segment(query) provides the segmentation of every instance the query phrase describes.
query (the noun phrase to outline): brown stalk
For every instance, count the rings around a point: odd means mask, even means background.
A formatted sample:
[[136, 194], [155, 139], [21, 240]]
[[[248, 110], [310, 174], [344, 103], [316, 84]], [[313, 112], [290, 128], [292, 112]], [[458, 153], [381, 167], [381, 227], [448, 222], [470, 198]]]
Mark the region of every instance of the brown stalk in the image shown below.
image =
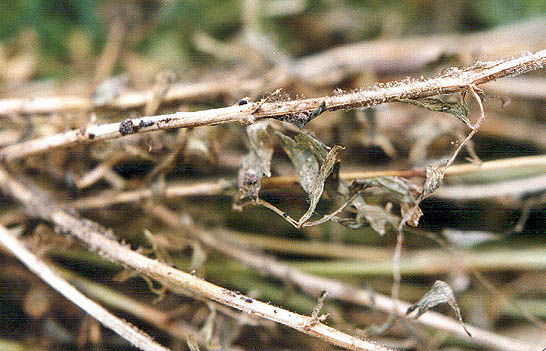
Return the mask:
[[[187, 234], [201, 241], [208, 246], [238, 260], [242, 263], [255, 269], [259, 272], [284, 280], [298, 287], [303, 291], [314, 296], [319, 296], [323, 291], [327, 291], [330, 299], [336, 299], [363, 306], [371, 307], [389, 314], [396, 311], [406, 311], [412, 304], [399, 300], [394, 300], [387, 296], [376, 293], [372, 294], [369, 290], [359, 288], [334, 280], [310, 274], [289, 266], [258, 252], [244, 249], [240, 244], [223, 239], [222, 230], [217, 236], [193, 225], [182, 225], [178, 216], [163, 206], [149, 203], [145, 208], [149, 214], [156, 216], [175, 229], [182, 230]], [[534, 350], [539, 346], [532, 343], [518, 340], [503, 336], [472, 326], [467, 326], [473, 337], [471, 341], [482, 346], [501, 351], [529, 351]], [[429, 311], [414, 322], [436, 329], [446, 331], [461, 338], [468, 339], [466, 332], [461, 328], [460, 323], [456, 320], [436, 312]]]
[[[515, 55], [523, 50], [538, 50], [545, 45], [541, 35], [546, 22], [540, 18], [490, 30], [460, 36], [448, 35], [408, 37], [402, 39], [370, 41], [340, 46], [317, 54], [298, 59], [289, 68], [290, 74], [311, 84], [324, 86], [341, 81], [351, 75], [367, 71], [378, 73], [398, 73], [411, 74], [438, 60], [444, 55], [457, 54], [464, 60], [469, 60], [468, 53], [479, 47], [479, 55], [497, 58], [510, 55]], [[264, 84], [264, 78], [250, 78], [237, 74], [226, 78], [216, 78], [196, 83], [183, 82], [172, 85], [162, 102], [169, 104], [185, 101], [204, 100], [226, 95], [243, 96], [260, 89]], [[27, 114], [43, 114], [73, 111], [89, 111], [95, 108], [90, 98], [75, 96], [49, 96], [38, 98], [24, 98], [0, 99], [0, 115]], [[126, 92], [110, 103], [108, 108], [120, 110], [144, 107], [153, 95], [152, 90], [137, 92]], [[544, 98], [544, 92], [537, 91], [535, 82], [532, 89], [503, 85], [502, 92], [496, 87], [492, 87], [492, 92], [527, 97], [535, 97], [537, 93]]]
[[233, 122], [249, 124], [261, 119], [272, 118], [290, 121], [296, 119], [305, 124], [309, 118], [322, 104], [327, 112], [343, 109], [354, 109], [374, 106], [403, 99], [414, 99], [463, 91], [472, 87], [507, 76], [518, 75], [542, 68], [546, 63], [546, 49], [533, 54], [527, 54], [511, 59], [492, 62], [482, 62], [462, 70], [457, 70], [447, 75], [425, 80], [408, 80], [375, 87], [370, 89], [319, 98], [301, 99], [279, 102], [261, 102], [193, 112], [184, 112], [155, 116], [147, 116], [134, 119], [127, 119], [121, 122], [101, 125], [97, 124], [12, 145], [0, 149], [0, 159], [13, 160], [63, 147], [84, 143], [89, 143], [116, 138], [127, 135], [167, 129], [195, 127]]
[[112, 330], [138, 348], [145, 351], [170, 351], [168, 349], [155, 342], [150, 336], [123, 320], [117, 317], [98, 304], [88, 298], [72, 286], [52, 269], [24, 246], [15, 235], [11, 233], [4, 227], [0, 224], [0, 243], [4, 246], [33, 272], [53, 288], [104, 325]]
[[[464, 199], [483, 198], [499, 196], [520, 196], [527, 193], [541, 190], [546, 188], [546, 177], [541, 175], [488, 184], [472, 185], [444, 185], [429, 196], [453, 199]], [[496, 172], [503, 170], [540, 169], [546, 168], [546, 155], [510, 158], [483, 162], [479, 165], [473, 164], [467, 164], [453, 165], [446, 170], [446, 177], [481, 173]], [[236, 180], [218, 180], [168, 184], [161, 195], [167, 198], [174, 198], [188, 196], [213, 196], [227, 194], [236, 189]], [[137, 190], [121, 191], [106, 191], [94, 196], [90, 196], [70, 202], [69, 206], [82, 210], [112, 206], [118, 204], [136, 202], [151, 198], [155, 195], [153, 189], [146, 188]], [[412, 177], [424, 177], [424, 169], [395, 170], [359, 171], [343, 172], [339, 174], [340, 179], [347, 181], [387, 176]], [[262, 179], [262, 187], [267, 190], [299, 185], [298, 176], [280, 176]]]
[[372, 351], [392, 351], [393, 349], [376, 344], [370, 341], [355, 337], [314, 321], [308, 316], [304, 316], [251, 298], [205, 281], [191, 274], [180, 271], [166, 264], [142, 255], [111, 239], [109, 234], [95, 223], [81, 218], [69, 211], [61, 208], [44, 194], [25, 185], [12, 177], [4, 170], [0, 168], [0, 186], [4, 193], [8, 194], [23, 203], [29, 213], [33, 216], [52, 222], [64, 232], [72, 234], [87, 245], [90, 250], [97, 252], [108, 260], [118, 263], [135, 270], [141, 274], [175, 289], [180, 289], [254, 315], [262, 317], [287, 326], [309, 335], [317, 337], [332, 344], [353, 350]]

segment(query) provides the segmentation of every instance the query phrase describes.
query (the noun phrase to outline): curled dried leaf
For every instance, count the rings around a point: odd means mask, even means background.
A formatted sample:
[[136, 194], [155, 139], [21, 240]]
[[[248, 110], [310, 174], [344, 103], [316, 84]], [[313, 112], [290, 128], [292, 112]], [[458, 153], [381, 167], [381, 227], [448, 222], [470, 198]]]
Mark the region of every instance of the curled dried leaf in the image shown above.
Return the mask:
[[259, 192], [263, 175], [262, 165], [260, 162], [258, 157], [255, 152], [251, 151], [244, 157], [243, 157], [238, 176], [238, 185], [241, 200], [247, 198], [255, 201], [258, 197]]
[[423, 214], [422, 210], [421, 209], [418, 204], [400, 203], [401, 209], [401, 215], [404, 220], [404, 223], [406, 223], [413, 227], [417, 227], [419, 223], [419, 220]]
[[316, 109], [310, 112], [306, 111], [307, 112], [302, 112], [277, 118], [278, 119], [288, 123], [294, 124], [297, 127], [301, 129], [309, 122], [323, 112], [327, 110], [325, 101], [323, 101]]
[[248, 198], [254, 201], [258, 198], [262, 176], [271, 176], [270, 166], [272, 155], [274, 150], [270, 139], [268, 130], [269, 124], [267, 121], [261, 121], [247, 127], [247, 132], [249, 139], [249, 143], [250, 151], [242, 160], [239, 170], [238, 183], [240, 195], [240, 199]]
[[310, 204], [308, 209], [298, 222], [296, 227], [301, 227], [313, 214], [324, 190], [326, 180], [333, 170], [338, 160], [338, 154], [344, 148], [340, 146], [336, 146], [331, 149], [324, 155], [324, 151], [329, 150], [325, 145], [310, 135], [302, 132], [293, 139], [279, 132], [275, 132], [279, 142], [291, 160], [298, 173], [300, 183], [304, 189], [309, 195]]
[[342, 218], [334, 217], [333, 220], [352, 229], [357, 229], [365, 226], [369, 226], [381, 235], [385, 235], [388, 225], [395, 227], [399, 224], [399, 218], [391, 213], [391, 205], [390, 203], [383, 207], [376, 205], [367, 204], [364, 200], [362, 196], [358, 195], [352, 204], [358, 211], [357, 215], [353, 218]]
[[410, 203], [416, 203], [418, 200], [420, 192], [418, 186], [417, 186], [406, 179], [401, 177], [393, 176], [386, 176], [384, 177], [373, 178], [362, 180], [358, 180], [357, 182], [364, 185], [371, 187], [373, 186], [378, 187], [386, 191], [395, 199], [401, 202]]
[[450, 286], [443, 281], [437, 280], [432, 287], [423, 297], [419, 302], [409, 307], [406, 313], [407, 315], [416, 310], [417, 310], [415, 318], [418, 318], [430, 309], [442, 303], [448, 303], [455, 312], [460, 323], [464, 330], [470, 337], [472, 336], [465, 326], [462, 319], [459, 307], [455, 299], [454, 294]]
[[423, 98], [421, 99], [404, 99], [398, 100], [401, 102], [415, 105], [428, 110], [436, 112], [441, 112], [448, 113], [453, 115], [468, 126], [468, 127], [472, 128], [472, 124], [468, 118], [468, 109], [464, 103], [458, 102], [447, 102], [442, 100], [438, 98]]
[[318, 179], [320, 167], [319, 162], [312, 152], [307, 148], [305, 146], [298, 143], [293, 139], [279, 132], [274, 133], [282, 147], [292, 162], [298, 173], [298, 177], [301, 185], [307, 193], [311, 193]]
[[445, 173], [445, 169], [442, 167], [439, 168], [431, 165], [426, 166], [425, 176], [426, 178], [423, 188], [421, 198], [423, 199], [432, 193], [439, 188], [443, 181]]
[[251, 150], [254, 151], [262, 167], [263, 174], [268, 177], [272, 176], [271, 175], [270, 168], [271, 160], [274, 149], [271, 141], [269, 135], [269, 121], [262, 121], [249, 125], [246, 129], [249, 140]]
[[321, 166], [316, 182], [312, 184], [311, 192], [310, 190], [309, 194], [310, 200], [310, 205], [306, 213], [300, 218], [299, 222], [299, 226], [306, 222], [313, 214], [318, 203], [322, 195], [324, 189], [324, 185], [326, 180], [332, 171], [335, 165], [338, 161], [337, 157], [340, 151], [345, 149], [341, 146], [336, 145], [330, 150]]
[[322, 163], [326, 157], [330, 148], [313, 136], [304, 131], [299, 132], [294, 138], [294, 139], [298, 144], [312, 152], [319, 162]]

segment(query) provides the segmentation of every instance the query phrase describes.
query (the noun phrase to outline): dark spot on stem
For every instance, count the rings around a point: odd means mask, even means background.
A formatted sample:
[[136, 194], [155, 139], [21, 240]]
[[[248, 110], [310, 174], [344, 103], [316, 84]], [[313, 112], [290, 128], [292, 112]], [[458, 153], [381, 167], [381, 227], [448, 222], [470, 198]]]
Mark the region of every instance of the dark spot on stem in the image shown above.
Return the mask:
[[241, 98], [243, 99], [239, 100], [238, 104], [239, 106], [248, 104], [249, 100], [248, 102], [248, 97], [244, 97], [246, 98]]
[[253, 300], [250, 298], [246, 298], [245, 301], [247, 303], [253, 303]]
[[139, 123], [138, 127], [139, 129], [142, 128], [149, 127], [155, 124], [154, 123], [153, 121], [147, 121], [141, 120]]
[[89, 133], [88, 136], [89, 139], [92, 140], [95, 138], [95, 134], [91, 133]]
[[293, 124], [297, 127], [301, 129], [309, 122], [316, 117], [328, 109], [324, 100], [316, 109], [310, 112], [307, 111], [298, 113], [275, 117], [274, 118], [279, 120]]
[[133, 123], [131, 119], [127, 119], [123, 121], [122, 121], [119, 126], [119, 131], [122, 136], [129, 135], [127, 134], [131, 134], [135, 131]]

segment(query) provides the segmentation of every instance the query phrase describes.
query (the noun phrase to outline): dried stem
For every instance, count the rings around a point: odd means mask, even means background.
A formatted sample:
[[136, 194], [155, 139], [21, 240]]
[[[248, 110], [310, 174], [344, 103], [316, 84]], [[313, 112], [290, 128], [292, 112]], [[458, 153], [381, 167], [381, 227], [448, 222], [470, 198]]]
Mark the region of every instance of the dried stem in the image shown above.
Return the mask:
[[430, 196], [446, 199], [459, 200], [480, 199], [507, 196], [514, 197], [521, 197], [526, 194], [544, 191], [546, 190], [546, 176], [541, 175], [534, 177], [527, 177], [515, 180], [505, 181], [488, 184], [470, 185], [464, 185], [442, 186]]
[[[159, 204], [149, 204], [145, 207], [148, 213], [161, 219], [168, 225], [183, 231], [201, 241], [206, 245], [238, 260], [242, 263], [255, 269], [260, 272], [286, 281], [298, 287], [302, 290], [314, 296], [319, 296], [323, 291], [327, 291], [331, 299], [336, 299], [363, 306], [371, 307], [389, 314], [396, 310], [406, 311], [412, 304], [399, 300], [395, 301], [389, 297], [381, 294], [372, 294], [369, 290], [357, 288], [334, 280], [313, 275], [289, 266], [263, 254], [242, 248], [239, 242], [231, 242], [225, 239], [223, 231], [219, 231], [218, 235], [214, 235], [195, 226], [182, 225], [178, 216]], [[502, 336], [479, 328], [468, 326], [473, 337], [471, 341], [482, 346], [501, 351], [512, 351], [516, 350], [525, 351], [535, 350], [538, 345]], [[458, 337], [468, 340], [468, 336], [456, 320], [436, 312], [429, 311], [414, 322], [436, 329], [446, 331]], [[441, 262], [447, 262], [444, 258]], [[393, 268], [389, 268], [391, 273]]]
[[0, 242], [32, 271], [53, 288], [96, 319], [101, 323], [112, 330], [135, 346], [146, 351], [167, 351], [170, 350], [158, 344], [147, 334], [112, 314], [101, 306], [88, 298], [76, 289], [30, 251], [18, 240], [16, 236], [8, 231], [4, 226], [0, 225]]
[[196, 112], [180, 112], [172, 114], [127, 119], [121, 122], [101, 125], [95, 124], [86, 127], [11, 145], [0, 150], [0, 159], [12, 160], [62, 147], [83, 143], [89, 143], [116, 138], [127, 135], [167, 129], [195, 127], [233, 122], [248, 124], [261, 119], [272, 118], [287, 120], [303, 118], [301, 122], [305, 124], [314, 111], [324, 103], [326, 111], [370, 107], [403, 99], [414, 99], [462, 91], [502, 77], [521, 74], [542, 68], [546, 63], [546, 49], [533, 54], [526, 54], [516, 58], [494, 62], [482, 62], [463, 70], [458, 70], [450, 74], [427, 80], [408, 80], [366, 90], [324, 97], [277, 102], [252, 103]]
[[75, 286], [90, 296], [115, 309], [123, 311], [151, 324], [172, 336], [184, 340], [190, 333], [198, 337], [197, 341], [201, 344], [205, 345], [205, 340], [201, 337], [199, 330], [181, 320], [177, 320], [176, 323], [172, 323], [172, 317], [170, 313], [148, 305], [127, 295], [107, 287], [103, 284], [98, 284], [85, 279], [70, 271], [56, 267], [55, 270]]
[[[445, 177], [473, 174], [477, 175], [488, 172], [497, 172], [501, 170], [509, 170], [518, 174], [522, 171], [529, 170], [530, 175], [546, 168], [546, 155], [539, 155], [537, 156], [530, 156], [510, 158], [483, 162], [479, 164], [470, 163], [453, 165], [445, 170]], [[387, 176], [395, 176], [407, 178], [414, 177], [421, 177], [425, 176], [425, 169], [421, 168], [402, 170], [395, 169], [385, 170], [372, 170], [339, 172], [339, 179], [349, 181], [357, 179], [366, 179]], [[297, 176], [277, 176], [279, 177], [264, 178], [262, 181], [262, 188], [268, 188], [283, 187], [298, 184], [298, 180]]]
[[[468, 199], [510, 195], [519, 197], [523, 194], [543, 190], [546, 186], [546, 177], [538, 176], [490, 184], [470, 185], [443, 186], [429, 196], [456, 199]], [[470, 164], [453, 165], [446, 170], [445, 177], [493, 172], [507, 170], [517, 174], [522, 170], [529, 169], [534, 171], [546, 169], [546, 156], [529, 156], [482, 162], [480, 165]], [[166, 198], [172, 198], [188, 196], [211, 196], [227, 194], [236, 188], [236, 180], [221, 180], [168, 184], [161, 195]], [[76, 200], [70, 203], [70, 207], [85, 210], [85, 209], [102, 208], [119, 204], [136, 202], [151, 198], [155, 195], [152, 189], [147, 188], [122, 192], [118, 191], [106, 191], [96, 195]], [[339, 173], [339, 178], [346, 181], [387, 176], [414, 177], [424, 176], [424, 169], [418, 168], [405, 170], [352, 171]], [[264, 189], [284, 188], [294, 185], [298, 185], [298, 176], [278, 176], [262, 179], [262, 185]]]
[[[499, 55], [515, 55], [522, 50], [538, 50], [545, 45], [541, 35], [546, 22], [542, 17], [481, 32], [457, 36], [452, 34], [422, 37], [406, 37], [402, 39], [368, 41], [341, 46], [295, 60], [288, 68], [288, 80], [293, 76], [310, 84], [322, 86], [337, 83], [351, 75], [361, 72], [394, 73], [409, 74], [423, 69], [426, 65], [436, 62], [446, 53], [458, 53], [464, 57], [468, 54], [468, 47], [479, 47], [481, 55], [489, 57], [499, 57]], [[225, 78], [216, 78], [195, 83], [180, 82], [171, 86], [163, 102], [169, 104], [177, 102], [212, 99], [221, 96], [243, 96], [262, 88], [269, 76], [279, 75], [275, 71], [258, 78], [251, 78], [237, 73]], [[38, 98], [0, 99], [0, 115], [61, 113], [71, 111], [89, 111], [96, 108], [90, 98], [75, 96], [48, 96]], [[111, 109], [123, 110], [145, 106], [153, 95], [151, 90], [139, 92], [126, 92], [107, 105]], [[510, 83], [507, 87], [492, 87], [492, 92], [499, 95], [513, 95], [526, 97], [545, 96], [536, 86], [544, 81], [540, 80], [514, 88], [514, 84]]]
[[313, 318], [294, 313], [287, 310], [264, 303], [205, 281], [193, 275], [178, 270], [156, 260], [150, 259], [111, 239], [97, 224], [79, 217], [57, 206], [43, 194], [31, 189], [13, 178], [4, 170], [0, 168], [0, 185], [5, 192], [24, 204], [30, 214], [51, 222], [64, 231], [73, 235], [85, 243], [92, 250], [97, 252], [107, 259], [121, 264], [175, 289], [181, 289], [239, 310], [265, 318], [290, 327], [302, 332], [322, 339], [333, 344], [353, 350], [382, 351], [392, 351], [392, 349], [344, 333], [320, 323], [311, 323]]

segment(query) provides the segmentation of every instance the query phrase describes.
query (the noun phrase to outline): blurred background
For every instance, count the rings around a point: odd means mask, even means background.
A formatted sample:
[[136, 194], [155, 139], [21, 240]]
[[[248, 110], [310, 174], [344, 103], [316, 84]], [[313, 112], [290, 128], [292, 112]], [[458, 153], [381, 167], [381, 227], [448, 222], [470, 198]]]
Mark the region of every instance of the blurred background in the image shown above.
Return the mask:
[[541, 0], [515, 1], [458, 1], [426, 0], [404, 1], [314, 1], [310, 0], [230, 1], [85, 1], [5, 0], [0, 5], [1, 72], [4, 84], [14, 84], [30, 79], [89, 78], [95, 77], [97, 61], [108, 47], [119, 45], [119, 57], [111, 69], [114, 73], [128, 72], [134, 80], [143, 73], [146, 79], [164, 69], [180, 72], [212, 66], [225, 65], [247, 59], [245, 53], [230, 51], [228, 45], [251, 45], [251, 32], [256, 31], [268, 41], [271, 56], [295, 58], [315, 53], [343, 44], [376, 39], [391, 39], [410, 36], [449, 33], [469, 33], [536, 18], [546, 13], [546, 5]]
[[[278, 101], [299, 97], [317, 97], [403, 79], [437, 76], [482, 61], [506, 58], [546, 49], [546, 1], [456, 0], [357, 1], [337, 0], [180, 0], [102, 1], [4, 0], [0, 2], [0, 147], [96, 123], [120, 122], [126, 118], [229, 106], [245, 98], [256, 101], [267, 95]], [[244, 125], [230, 125], [148, 133], [86, 145], [77, 145], [17, 160], [13, 167], [45, 189], [50, 189], [59, 201], [77, 207], [82, 215], [112, 229], [120, 239], [153, 252], [148, 229], [181, 270], [195, 269], [207, 280], [309, 316], [317, 301], [283, 280], [271, 279], [198, 242], [147, 210], [141, 199], [117, 201], [116, 193], [153, 189], [148, 197], [180, 216], [190, 216], [199, 225], [258, 249], [302, 270], [389, 295], [392, 287], [394, 230], [381, 235], [369, 226], [353, 230], [332, 222], [297, 230], [271, 211], [260, 207], [233, 210], [238, 194], [234, 180], [248, 146]], [[446, 191], [424, 201], [419, 226], [405, 232], [400, 299], [418, 302], [437, 278], [447, 281], [455, 291], [465, 322], [494, 332], [546, 345], [546, 222], [544, 177], [546, 161], [531, 166], [446, 177]], [[333, 350], [337, 348], [285, 328], [169, 292], [160, 301], [147, 283], [56, 232], [50, 224], [28, 218], [16, 202], [0, 195], [0, 223], [23, 232], [25, 241], [89, 295], [175, 350], [185, 350], [187, 333], [204, 334], [214, 325], [213, 347], [199, 338], [202, 349], [263, 350]], [[344, 145], [340, 172], [407, 169], [444, 161], [468, 129], [458, 119], [407, 104], [394, 103], [367, 110], [327, 112], [304, 127], [327, 145]], [[3, 251], [0, 260], [0, 350], [133, 350], [129, 345], [58, 295]], [[483, 161], [543, 155], [546, 148], [546, 78], [543, 70], [482, 85], [487, 119], [473, 140], [473, 148], [462, 152], [458, 164], [477, 156]], [[488, 349], [440, 330], [399, 322], [379, 334], [377, 328], [389, 317], [385, 313], [344, 301], [326, 301], [327, 323], [355, 335], [369, 336], [380, 343], [406, 350], [484, 350]], [[306, 195], [298, 186], [276, 187], [265, 180], [260, 196], [297, 218], [308, 206]], [[212, 182], [225, 181], [216, 192], [164, 197], [160, 191], [183, 182]], [[272, 167], [273, 176], [296, 174], [288, 158], [276, 144]], [[340, 199], [324, 198], [317, 208], [317, 219], [340, 206]], [[478, 113], [476, 104], [469, 101], [470, 119], [474, 122]], [[476, 188], [490, 191], [488, 196], [478, 197]], [[438, 309], [453, 318], [454, 312], [444, 306]], [[376, 202], [382, 205], [387, 201], [377, 194]], [[269, 95], [281, 87], [281, 94]]]

